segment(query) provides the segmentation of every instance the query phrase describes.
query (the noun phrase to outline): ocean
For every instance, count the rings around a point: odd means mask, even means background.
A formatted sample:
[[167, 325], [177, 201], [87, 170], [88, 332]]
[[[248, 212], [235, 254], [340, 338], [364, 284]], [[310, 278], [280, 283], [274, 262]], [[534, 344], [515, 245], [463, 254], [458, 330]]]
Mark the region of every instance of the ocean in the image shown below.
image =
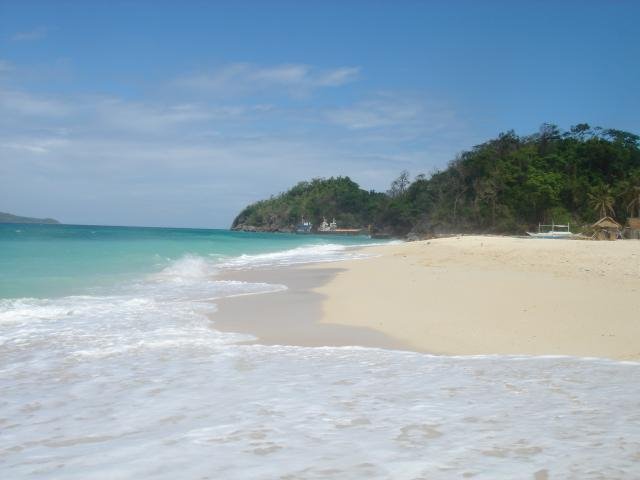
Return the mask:
[[350, 248], [373, 243], [369, 238], [246, 233], [215, 230], [49, 225], [0, 225], [0, 479], [312, 479], [381, 478], [385, 479], [518, 478], [630, 479], [640, 476], [640, 364], [587, 358], [507, 356], [452, 357], [358, 347], [324, 347], [266, 346], [241, 343], [253, 337], [215, 330], [216, 300], [230, 296], [261, 294], [286, 290], [286, 285], [221, 280], [225, 270], [267, 268], [366, 257], [367, 248]]

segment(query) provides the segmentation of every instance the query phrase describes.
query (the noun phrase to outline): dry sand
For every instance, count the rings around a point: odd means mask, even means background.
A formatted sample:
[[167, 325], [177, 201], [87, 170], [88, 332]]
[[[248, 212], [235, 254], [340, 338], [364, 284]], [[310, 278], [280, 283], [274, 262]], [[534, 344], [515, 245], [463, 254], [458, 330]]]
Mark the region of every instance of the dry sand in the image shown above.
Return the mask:
[[[602, 357], [618, 359], [640, 359], [640, 241], [601, 242], [570, 240], [550, 240], [479, 236], [464, 236], [370, 248], [370, 252], [378, 257], [333, 264], [341, 268], [331, 279], [314, 290], [324, 297], [322, 305], [322, 323], [375, 329], [411, 349], [439, 354], [553, 354]], [[310, 269], [327, 269], [321, 265], [306, 267]]]

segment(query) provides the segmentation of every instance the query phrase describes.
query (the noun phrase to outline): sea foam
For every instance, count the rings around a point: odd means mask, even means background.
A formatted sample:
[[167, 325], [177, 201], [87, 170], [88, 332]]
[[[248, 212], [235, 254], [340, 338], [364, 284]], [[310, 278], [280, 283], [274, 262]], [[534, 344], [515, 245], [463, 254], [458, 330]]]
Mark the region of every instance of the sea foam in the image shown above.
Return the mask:
[[[337, 244], [318, 244], [303, 246], [279, 252], [249, 255], [245, 254], [222, 261], [219, 266], [226, 269], [245, 269], [277, 267], [310, 263], [314, 263], [335, 261], [366, 258], [370, 256], [366, 251], [355, 249], [354, 245], [348, 246]], [[366, 244], [355, 246], [363, 247], [368, 245]]]
[[277, 292], [286, 286], [221, 280], [214, 274], [226, 268], [254, 268], [353, 257], [364, 254], [333, 246], [310, 246], [278, 254], [262, 254], [222, 260], [188, 254], [156, 273], [94, 294], [45, 299], [6, 299], [0, 301], [0, 477], [49, 479], [167, 479], [380, 478], [384, 479], [523, 478], [629, 479], [639, 477], [638, 456], [640, 449], [640, 364], [565, 357], [450, 357], [355, 347], [311, 348], [237, 344], [253, 337], [215, 330], [215, 300], [228, 296]]

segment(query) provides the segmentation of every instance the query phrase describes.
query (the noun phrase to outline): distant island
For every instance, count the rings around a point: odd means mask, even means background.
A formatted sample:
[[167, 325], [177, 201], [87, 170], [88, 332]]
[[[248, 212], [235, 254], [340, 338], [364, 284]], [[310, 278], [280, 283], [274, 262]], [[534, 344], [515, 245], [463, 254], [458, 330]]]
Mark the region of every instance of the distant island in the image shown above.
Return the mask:
[[48, 218], [38, 218], [19, 216], [3, 212], [0, 212], [0, 223], [8, 223], [31, 224], [59, 224], [60, 222], [54, 219]]
[[236, 230], [278, 232], [293, 232], [303, 217], [317, 228], [324, 219], [336, 219], [338, 226], [346, 228], [366, 228], [378, 233], [399, 236], [419, 236], [448, 233], [496, 233], [519, 234], [537, 227], [539, 223], [570, 223], [578, 227], [591, 224], [605, 215], [615, 217], [621, 224], [640, 211], [640, 136], [624, 131], [590, 126], [584, 122], [564, 131], [551, 124], [544, 124], [536, 134], [519, 136], [512, 130], [460, 154], [444, 169], [428, 176], [421, 174], [412, 179], [406, 171], [392, 182], [387, 192], [366, 191], [348, 177], [334, 177], [301, 182], [286, 192], [249, 205], [238, 214], [230, 228]]

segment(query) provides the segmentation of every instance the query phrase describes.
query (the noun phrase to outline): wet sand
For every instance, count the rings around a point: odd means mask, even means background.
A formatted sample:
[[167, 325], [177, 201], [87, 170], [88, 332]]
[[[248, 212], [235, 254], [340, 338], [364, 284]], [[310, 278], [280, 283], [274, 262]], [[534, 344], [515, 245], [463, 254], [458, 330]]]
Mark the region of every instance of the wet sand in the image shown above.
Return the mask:
[[340, 270], [339, 263], [323, 264], [321, 268], [295, 267], [228, 272], [223, 275], [223, 279], [286, 285], [288, 289], [279, 292], [228, 298], [216, 300], [218, 311], [211, 317], [216, 330], [249, 334], [257, 337], [256, 343], [268, 345], [290, 345], [318, 347], [323, 346], [356, 346], [392, 349], [412, 349], [409, 345], [372, 328], [367, 327], [322, 323], [322, 306], [325, 299], [323, 294], [316, 291], [332, 279]]
[[220, 310], [212, 317], [215, 329], [252, 334], [263, 344], [314, 346], [358, 346], [408, 350], [445, 355], [523, 354], [528, 355], [566, 355], [640, 361], [640, 242], [559, 241], [487, 236], [465, 236], [366, 248], [373, 258], [294, 267], [225, 273], [224, 279], [285, 284], [287, 291], [217, 301]]

